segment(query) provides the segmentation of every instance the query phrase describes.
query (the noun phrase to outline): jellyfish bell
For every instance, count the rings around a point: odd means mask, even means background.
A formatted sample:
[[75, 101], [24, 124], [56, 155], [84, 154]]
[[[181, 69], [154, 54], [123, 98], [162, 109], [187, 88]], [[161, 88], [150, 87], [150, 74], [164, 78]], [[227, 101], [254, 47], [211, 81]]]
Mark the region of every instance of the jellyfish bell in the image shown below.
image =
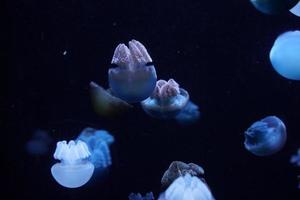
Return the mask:
[[189, 125], [194, 123], [200, 118], [200, 114], [199, 107], [194, 103], [190, 101], [189, 101], [185, 107], [176, 115], [175, 120], [181, 125]]
[[136, 193], [132, 193], [128, 196], [129, 200], [154, 200], [154, 196], [152, 192], [149, 192], [148, 194], [147, 192], [145, 196], [143, 196], [139, 193], [135, 194]]
[[290, 8], [290, 12], [299, 17], [300, 17], [300, 0], [291, 10]]
[[181, 88], [179, 88], [179, 84], [172, 79], [167, 80], [169, 81], [161, 80], [157, 81], [156, 86], [154, 90], [152, 95], [145, 100], [141, 102], [141, 105], [145, 112], [151, 116], [157, 118], [165, 119], [169, 119], [175, 117], [187, 104], [189, 100], [189, 95], [187, 91]]
[[54, 154], [54, 158], [59, 160], [62, 162], [57, 163], [52, 166], [51, 171], [52, 175], [57, 182], [61, 185], [68, 188], [77, 188], [82, 186], [87, 183], [90, 179], [94, 171], [94, 165], [90, 162], [86, 160], [91, 154], [90, 153], [87, 146], [84, 142], [79, 140], [75, 142], [72, 140], [68, 143], [65, 141], [61, 141], [57, 143], [56, 149]]
[[254, 123], [246, 130], [244, 134], [245, 136], [245, 140], [244, 144], [246, 149], [255, 155], [260, 156], [266, 156], [271, 155], [281, 150], [285, 144], [287, 136], [286, 128], [284, 124], [278, 117], [274, 116], [268, 116]]
[[109, 85], [111, 89], [113, 94], [117, 97], [127, 102], [132, 103], [136, 103], [141, 101], [149, 97], [152, 93], [155, 87], [156, 82], [157, 78], [155, 67], [151, 64], [152, 60], [145, 47], [139, 42], [135, 40], [131, 40], [129, 43], [129, 48], [124, 44], [120, 44], [116, 47], [111, 63], [116, 66], [109, 69], [108, 73], [109, 79]]
[[288, 79], [295, 80], [300, 80], [300, 31], [296, 30], [298, 31], [292, 31], [286, 32], [282, 34], [276, 39], [272, 48], [269, 55], [271, 63], [276, 72], [280, 74], [282, 76]]
[[286, 12], [294, 6], [296, 5], [299, 0], [250, 0], [250, 1], [254, 7], [262, 13], [271, 15], [278, 14], [285, 12]]

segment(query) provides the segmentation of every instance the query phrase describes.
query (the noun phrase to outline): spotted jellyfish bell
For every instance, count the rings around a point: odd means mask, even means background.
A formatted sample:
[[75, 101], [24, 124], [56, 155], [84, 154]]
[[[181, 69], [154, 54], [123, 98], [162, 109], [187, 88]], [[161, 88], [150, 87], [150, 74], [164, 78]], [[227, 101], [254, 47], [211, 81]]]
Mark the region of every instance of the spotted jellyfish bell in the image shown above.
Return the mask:
[[61, 162], [57, 163], [52, 166], [51, 171], [52, 175], [57, 182], [61, 185], [68, 188], [77, 188], [82, 186], [87, 183], [90, 179], [94, 171], [94, 165], [90, 162], [86, 160], [90, 155], [87, 145], [83, 142], [79, 140], [75, 142], [72, 140], [67, 143], [66, 141], [62, 141], [58, 142], [54, 155], [55, 159], [61, 160]]
[[155, 87], [156, 82], [157, 78], [155, 67], [151, 64], [152, 60], [146, 49], [143, 44], [135, 40], [131, 40], [129, 43], [129, 48], [124, 44], [120, 44], [116, 47], [111, 63], [118, 67], [113, 67], [109, 69], [108, 73], [109, 79], [109, 85], [113, 95], [129, 103], [136, 103], [141, 101], [149, 97], [152, 93]]
[[175, 117], [187, 104], [189, 100], [189, 95], [187, 91], [181, 88], [179, 88], [179, 85], [175, 80], [171, 79], [167, 80], [169, 81], [161, 80], [157, 81], [156, 86], [152, 95], [145, 100], [141, 102], [142, 107], [146, 113], [155, 118], [168, 119]]

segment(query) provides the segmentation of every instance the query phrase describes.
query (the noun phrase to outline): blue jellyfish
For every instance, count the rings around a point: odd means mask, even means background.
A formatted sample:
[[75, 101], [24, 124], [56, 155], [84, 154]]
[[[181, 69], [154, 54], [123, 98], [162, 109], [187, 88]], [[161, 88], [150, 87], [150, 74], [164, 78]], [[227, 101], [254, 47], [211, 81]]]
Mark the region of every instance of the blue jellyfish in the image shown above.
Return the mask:
[[250, 0], [250, 1], [256, 9], [263, 13], [268, 14], [277, 14], [288, 11], [290, 9], [294, 6], [296, 5], [299, 0]]
[[199, 107], [195, 104], [193, 102], [189, 101], [185, 107], [175, 116], [175, 119], [179, 124], [184, 125], [188, 125], [194, 123], [199, 119], [200, 115]]
[[174, 118], [187, 104], [189, 100], [189, 95], [187, 91], [181, 88], [179, 88], [179, 84], [172, 79], [167, 80], [169, 81], [161, 80], [157, 81], [156, 86], [154, 90], [152, 95], [145, 100], [141, 102], [142, 107], [146, 113], [153, 117], [157, 118], [166, 119]]
[[114, 137], [104, 130], [98, 130], [91, 128], [85, 128], [80, 134], [77, 140], [82, 141], [86, 143], [91, 154], [89, 158], [88, 159], [95, 167], [96, 168], [105, 168], [109, 167], [112, 163], [109, 147], [114, 141]]
[[132, 193], [128, 196], [129, 200], [154, 200], [154, 197], [152, 192], [147, 193], [145, 196], [143, 196], [139, 193], [136, 194]]
[[90, 82], [90, 90], [92, 102], [92, 104], [96, 113], [102, 116], [111, 117], [115, 116], [124, 112], [132, 108], [132, 106], [123, 100], [112, 95], [109, 90], [106, 90], [94, 82]]
[[273, 67], [279, 74], [288, 79], [295, 80], [300, 80], [300, 31], [290, 31], [284, 33], [277, 38], [270, 52], [270, 60]]
[[27, 152], [33, 155], [39, 156], [44, 155], [47, 153], [48, 153], [49, 147], [49, 146], [52, 142], [52, 139], [46, 131], [40, 130], [36, 130], [38, 131], [35, 131], [31, 139], [27, 142], [25, 147], [26, 147]]
[[291, 10], [290, 8], [290, 12], [299, 17], [300, 17], [300, 0]]
[[205, 184], [202, 180], [195, 176], [192, 176], [188, 173], [183, 176], [178, 177], [168, 188], [168, 189], [159, 196], [158, 200], [210, 200], [214, 200], [214, 198], [211, 192], [206, 183]]
[[286, 141], [287, 135], [286, 128], [284, 124], [278, 117], [274, 116], [269, 116], [267, 117], [266, 117], [261, 120], [254, 123], [246, 130], [244, 134], [245, 136], [245, 140], [244, 144], [246, 149], [255, 155], [260, 156], [267, 156], [275, 153], [282, 149]]
[[[292, 155], [291, 159], [290, 160], [291, 163], [299, 167], [300, 167], [300, 148], [299, 148], [296, 155]], [[300, 174], [298, 177], [299, 182], [298, 187], [300, 190]]]
[[52, 166], [51, 171], [52, 175], [57, 182], [61, 185], [68, 188], [76, 188], [80, 187], [85, 184], [89, 181], [94, 171], [94, 165], [89, 161], [87, 159], [91, 154], [88, 149], [88, 147], [85, 142], [79, 140], [75, 142], [75, 141], [71, 140], [68, 144], [66, 141], [62, 141], [58, 142], [54, 155], [55, 159], [61, 160], [61, 162], [57, 163]]
[[151, 64], [152, 60], [145, 47], [139, 42], [135, 40], [131, 40], [129, 43], [129, 48], [124, 44], [120, 44], [116, 47], [111, 63], [118, 67], [113, 67], [109, 69], [108, 73], [109, 79], [109, 85], [111, 89], [113, 95], [125, 101], [130, 103], [134, 103], [139, 102], [149, 97], [152, 93], [155, 87], [156, 82], [157, 78], [155, 67]]

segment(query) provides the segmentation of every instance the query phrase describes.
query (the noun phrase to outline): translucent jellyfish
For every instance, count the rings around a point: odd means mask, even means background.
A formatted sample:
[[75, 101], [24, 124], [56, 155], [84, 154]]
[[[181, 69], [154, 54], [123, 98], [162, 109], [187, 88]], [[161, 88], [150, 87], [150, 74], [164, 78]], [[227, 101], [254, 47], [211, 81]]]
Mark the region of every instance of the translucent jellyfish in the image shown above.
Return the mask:
[[37, 156], [44, 155], [47, 153], [48, 153], [49, 147], [52, 141], [52, 139], [46, 131], [40, 130], [36, 130], [38, 131], [35, 131], [32, 137], [26, 144], [26, 149], [29, 154]]
[[268, 14], [277, 14], [288, 11], [290, 9], [294, 6], [296, 5], [299, 0], [250, 0], [250, 1], [256, 9], [263, 13]]
[[175, 117], [179, 112], [183, 110], [187, 104], [189, 100], [189, 95], [187, 91], [181, 88], [179, 88], [179, 85], [175, 80], [171, 79], [167, 80], [169, 81], [161, 80], [157, 81], [156, 86], [154, 90], [152, 95], [145, 100], [141, 102], [141, 104], [146, 113], [153, 117], [158, 118], [167, 119]]
[[187, 164], [181, 161], [173, 161], [165, 172], [161, 180], [162, 187], [165, 188], [169, 187], [173, 182], [175, 180], [179, 177], [184, 175], [189, 174], [193, 176], [202, 177], [204, 174], [204, 169], [198, 165], [191, 163]]
[[195, 104], [193, 102], [189, 101], [185, 107], [175, 116], [176, 121], [180, 124], [183, 125], [188, 125], [194, 123], [200, 118], [200, 114], [199, 107]]
[[139, 193], [136, 194], [132, 193], [128, 196], [129, 200], [154, 200], [154, 197], [152, 192], [147, 193], [145, 196], [143, 196]]
[[300, 0], [290, 11], [290, 12], [299, 17], [300, 17]]
[[104, 130], [98, 130], [91, 128], [85, 128], [80, 134], [78, 138], [77, 139], [78, 141], [82, 141], [86, 143], [88, 147], [88, 149], [90, 153], [91, 154], [87, 160], [91, 162], [95, 167], [96, 168], [105, 168], [109, 167], [112, 163], [109, 147], [114, 141], [114, 137]]
[[66, 141], [62, 141], [58, 142], [54, 155], [55, 159], [61, 160], [61, 162], [57, 163], [52, 166], [51, 171], [52, 175], [57, 182], [61, 185], [68, 188], [75, 188], [80, 187], [85, 184], [89, 181], [94, 171], [94, 165], [89, 161], [87, 159], [91, 154], [88, 149], [88, 147], [85, 142], [79, 140], [75, 142], [72, 140], [67, 143]]
[[286, 128], [284, 124], [278, 117], [274, 116], [270, 116], [263, 118], [263, 119], [252, 124], [245, 132], [245, 140], [244, 144], [246, 149], [255, 155], [260, 156], [267, 156], [275, 153], [282, 149], [286, 141], [287, 135]]
[[111, 63], [117, 67], [110, 68], [108, 72], [109, 80], [109, 85], [113, 94], [117, 97], [125, 101], [130, 103], [134, 103], [139, 102], [149, 97], [152, 93], [155, 87], [156, 82], [157, 78], [156, 71], [152, 64], [152, 60], [145, 47], [139, 42], [135, 40], [131, 40], [129, 43], [129, 48], [124, 44], [120, 44], [116, 47]]
[[132, 108], [132, 106], [126, 102], [112, 95], [110, 91], [105, 89], [98, 85], [94, 82], [90, 82], [90, 89], [92, 101], [93, 106], [96, 113], [102, 116], [106, 116], [108, 117], [115, 116], [124, 112]]
[[158, 200], [214, 200], [214, 198], [211, 192], [206, 183], [205, 184], [202, 180], [195, 176], [192, 176], [188, 173], [183, 176], [178, 177], [168, 188], [165, 192], [161, 194]]
[[[300, 167], [300, 148], [299, 148], [296, 155], [292, 155], [291, 159], [290, 160], [291, 163], [299, 167]], [[300, 188], [300, 175], [298, 175], [299, 184], [298, 185], [299, 190]]]
[[286, 78], [288, 79], [295, 80], [300, 80], [300, 31], [290, 31], [284, 33], [277, 38], [270, 52], [270, 60], [274, 69], [281, 75]]

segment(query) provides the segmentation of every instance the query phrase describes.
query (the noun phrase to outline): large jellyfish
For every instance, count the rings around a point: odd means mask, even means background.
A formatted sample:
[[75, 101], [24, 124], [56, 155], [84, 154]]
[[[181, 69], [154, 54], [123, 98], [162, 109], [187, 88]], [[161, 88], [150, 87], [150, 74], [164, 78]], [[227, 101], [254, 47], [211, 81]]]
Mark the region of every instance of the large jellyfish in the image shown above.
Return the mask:
[[179, 88], [179, 84], [174, 80], [172, 79], [167, 80], [169, 81], [161, 80], [157, 81], [155, 89], [152, 95], [145, 100], [141, 102], [141, 104], [146, 113], [153, 117], [158, 118], [166, 119], [173, 118], [181, 111], [184, 109], [187, 104], [189, 100], [189, 95], [187, 91], [181, 88]]
[[51, 169], [51, 172], [55, 180], [61, 185], [68, 188], [75, 188], [79, 187], [83, 185], [89, 181], [94, 171], [94, 165], [86, 159], [91, 155], [88, 149], [87, 144], [79, 140], [75, 143], [72, 139], [68, 144], [66, 141], [62, 141], [58, 142], [54, 155], [55, 159], [61, 160], [61, 162], [53, 165]]
[[299, 17], [300, 17], [300, 0], [291, 10], [290, 8], [290, 12]]
[[250, 1], [256, 9], [263, 13], [268, 14], [280, 14], [278, 13], [286, 12], [294, 6], [296, 5], [299, 0], [250, 0]]
[[154, 197], [152, 192], [147, 193], [145, 196], [143, 196], [139, 193], [136, 194], [132, 193], [128, 196], [129, 200], [154, 200]]
[[118, 67], [113, 67], [109, 69], [108, 73], [109, 79], [109, 85], [113, 94], [123, 100], [130, 103], [134, 103], [139, 102], [149, 97], [152, 93], [155, 87], [156, 82], [157, 78], [155, 67], [151, 64], [152, 60], [145, 47], [139, 42], [135, 40], [131, 40], [129, 43], [129, 48], [124, 44], [120, 44], [116, 47], [111, 63]]
[[270, 52], [270, 60], [274, 69], [281, 75], [286, 78], [288, 79], [295, 80], [300, 80], [300, 31], [296, 30], [297, 31], [292, 31], [286, 32], [280, 35], [276, 40]]
[[282, 149], [286, 141], [287, 135], [286, 128], [284, 124], [278, 117], [274, 116], [269, 116], [252, 124], [245, 132], [245, 140], [244, 144], [246, 149], [255, 155], [260, 156], [267, 156], [275, 153]]
[[[299, 148], [296, 155], [292, 155], [291, 159], [290, 160], [291, 163], [299, 167], [300, 167], [300, 148]], [[300, 188], [300, 175], [298, 175], [299, 184], [298, 185], [299, 190]]]
[[214, 198], [211, 192], [206, 183], [205, 184], [202, 180], [195, 176], [192, 176], [188, 173], [183, 176], [178, 177], [168, 188], [166, 191], [159, 196], [158, 200], [214, 200]]

